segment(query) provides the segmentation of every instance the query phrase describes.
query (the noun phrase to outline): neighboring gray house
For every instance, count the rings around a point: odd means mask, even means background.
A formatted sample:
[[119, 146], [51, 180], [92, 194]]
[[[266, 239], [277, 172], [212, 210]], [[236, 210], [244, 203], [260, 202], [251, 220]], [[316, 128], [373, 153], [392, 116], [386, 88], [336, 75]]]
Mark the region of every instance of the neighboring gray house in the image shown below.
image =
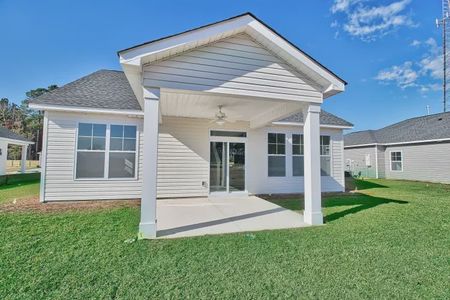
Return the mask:
[[405, 179], [435, 182], [450, 183], [450, 113], [441, 113], [413, 118], [376, 130], [369, 130], [350, 133], [344, 136], [344, 145], [345, 168], [353, 174], [371, 178]]

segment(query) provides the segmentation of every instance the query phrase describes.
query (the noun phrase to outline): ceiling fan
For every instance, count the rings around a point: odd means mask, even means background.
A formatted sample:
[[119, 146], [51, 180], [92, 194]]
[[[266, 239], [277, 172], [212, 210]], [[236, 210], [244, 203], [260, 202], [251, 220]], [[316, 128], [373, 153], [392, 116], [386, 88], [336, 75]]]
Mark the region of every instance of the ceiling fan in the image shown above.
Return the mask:
[[211, 123], [215, 123], [221, 126], [225, 124], [225, 122], [229, 122], [229, 120], [227, 120], [227, 115], [222, 111], [223, 105], [218, 105], [218, 111], [215, 115], [215, 119], [210, 122]]

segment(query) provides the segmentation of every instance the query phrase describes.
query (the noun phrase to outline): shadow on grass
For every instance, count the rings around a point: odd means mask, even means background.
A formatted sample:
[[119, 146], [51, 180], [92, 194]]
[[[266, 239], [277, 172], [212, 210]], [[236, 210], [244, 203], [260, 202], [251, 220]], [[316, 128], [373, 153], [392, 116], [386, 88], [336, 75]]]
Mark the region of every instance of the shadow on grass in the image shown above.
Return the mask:
[[[356, 193], [354, 194], [345, 194], [329, 197], [322, 198], [322, 207], [325, 208], [350, 207], [346, 209], [325, 215], [325, 222], [333, 221], [351, 214], [355, 214], [364, 210], [371, 209], [381, 205], [393, 203], [398, 204], [407, 204], [407, 201], [396, 200], [376, 197], [363, 194]], [[266, 197], [261, 197], [266, 200], [290, 210], [299, 211], [304, 209], [304, 201], [303, 196], [295, 196], [291, 195], [283, 199], [281, 196], [276, 198]]]
[[9, 184], [6, 184], [0, 185], [0, 191], [2, 190], [6, 190], [23, 186], [31, 185], [32, 184], [39, 183], [40, 180], [31, 180], [29, 181], [17, 182]]
[[369, 209], [374, 208], [380, 205], [393, 203], [398, 204], [406, 204], [409, 202], [405, 201], [397, 200], [374, 197], [362, 194], [354, 194], [356, 195], [346, 197], [325, 199], [324, 204], [323, 204], [325, 208], [347, 206], [351, 206], [351, 208], [336, 212], [330, 214], [325, 216], [325, 222], [333, 221], [348, 215], [357, 213], [361, 211]]
[[367, 181], [359, 179], [354, 179], [354, 183], [358, 190], [364, 190], [376, 188], [388, 188], [387, 186], [376, 183], [371, 181]]

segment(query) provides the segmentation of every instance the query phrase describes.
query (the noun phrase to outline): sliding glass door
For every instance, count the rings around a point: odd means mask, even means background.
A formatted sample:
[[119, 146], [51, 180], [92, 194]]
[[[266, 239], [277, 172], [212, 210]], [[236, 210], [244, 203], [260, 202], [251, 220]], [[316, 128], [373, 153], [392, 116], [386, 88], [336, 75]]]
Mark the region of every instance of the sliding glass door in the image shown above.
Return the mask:
[[224, 192], [222, 193], [240, 192], [245, 191], [245, 143], [239, 142], [224, 142], [210, 141], [210, 193]]

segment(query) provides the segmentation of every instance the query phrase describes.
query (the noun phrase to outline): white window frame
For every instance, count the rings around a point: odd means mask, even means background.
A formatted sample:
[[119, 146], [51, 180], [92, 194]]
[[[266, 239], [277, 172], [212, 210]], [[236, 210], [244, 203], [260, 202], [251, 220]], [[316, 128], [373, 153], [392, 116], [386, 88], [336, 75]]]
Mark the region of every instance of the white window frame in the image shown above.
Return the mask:
[[331, 135], [330, 135], [322, 134], [324, 135], [320, 135], [320, 141], [319, 150], [320, 152], [320, 147], [322, 147], [322, 137], [329, 137], [329, 154], [327, 155], [322, 155], [322, 153], [320, 153], [320, 157], [329, 157], [330, 161], [330, 174], [328, 175], [322, 175], [321, 173], [321, 177], [332, 177], [333, 171], [333, 159], [332, 146], [332, 142], [333, 140]]
[[[292, 168], [292, 177], [304, 177], [304, 169], [303, 172], [303, 176], [301, 175], [294, 175], [294, 157], [303, 157], [303, 163], [304, 161], [304, 134], [302, 133], [293, 133], [291, 136], [292, 140], [291, 147], [292, 158], [291, 162]], [[301, 145], [303, 149], [303, 154], [294, 154], [294, 146], [299, 146], [297, 145]], [[302, 143], [300, 144], [294, 144], [294, 135], [297, 135], [301, 137]]]
[[[284, 132], [280, 132], [269, 131], [266, 135], [266, 139], [267, 159], [267, 177], [270, 178], [280, 178], [287, 177], [287, 166], [286, 168], [287, 160], [287, 148], [288, 144], [287, 137], [288, 135]], [[270, 154], [269, 151], [269, 134], [283, 134], [285, 138], [284, 139], [284, 143], [285, 149], [284, 154]], [[285, 171], [283, 176], [270, 176], [269, 173], [269, 157], [272, 157], [270, 156], [279, 157], [285, 157]]]
[[[390, 169], [391, 172], [403, 172], [403, 151], [401, 150], [391, 150], [389, 153]], [[399, 152], [401, 156], [401, 160], [399, 161], [393, 161], [392, 158], [392, 153], [397, 153], [395, 152]], [[401, 164], [401, 169], [399, 170], [393, 170], [392, 167], [392, 162], [400, 162]]]
[[[139, 138], [140, 134], [138, 125], [133, 123], [107, 122], [100, 123], [98, 122], [88, 120], [85, 120], [77, 122], [75, 133], [74, 165], [73, 172], [73, 180], [76, 181], [134, 181], [138, 180], [139, 154], [139, 144], [140, 146]], [[104, 177], [84, 178], [77, 178], [76, 175], [77, 168], [78, 146], [78, 132], [80, 123], [102, 125], [106, 125], [105, 150], [81, 150], [79, 151], [92, 152], [105, 152]], [[128, 126], [136, 126], [136, 136], [135, 159], [135, 173], [133, 177], [113, 178], [109, 178], [109, 152], [133, 152], [131, 151], [126, 151], [110, 150], [110, 141], [111, 125]]]

